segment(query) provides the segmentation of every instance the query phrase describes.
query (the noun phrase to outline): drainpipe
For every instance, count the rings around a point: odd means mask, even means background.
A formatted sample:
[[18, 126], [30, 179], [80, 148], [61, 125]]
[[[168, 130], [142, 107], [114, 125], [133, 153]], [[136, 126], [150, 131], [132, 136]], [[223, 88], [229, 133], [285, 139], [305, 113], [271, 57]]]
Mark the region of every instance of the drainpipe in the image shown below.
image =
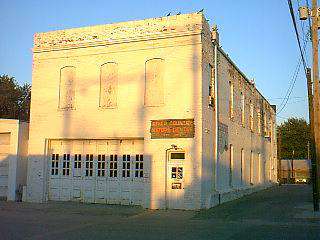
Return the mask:
[[215, 72], [214, 70], [215, 77], [214, 75], [215, 85], [214, 83], [215, 88], [214, 92], [215, 96], [215, 130], [216, 128], [215, 135], [215, 142], [216, 142], [214, 151], [215, 153], [214, 161], [215, 161], [214, 183], [215, 189], [213, 190], [217, 190], [217, 183], [218, 175], [217, 177], [218, 171], [218, 160], [219, 156], [218, 147], [218, 141], [219, 141], [218, 137], [219, 129], [218, 130], [219, 125], [218, 124], [219, 120], [218, 118], [219, 116], [218, 111], [219, 113], [218, 92], [218, 71], [217, 56], [218, 46], [217, 48], [218, 43], [216, 40], [214, 43], [214, 64]]

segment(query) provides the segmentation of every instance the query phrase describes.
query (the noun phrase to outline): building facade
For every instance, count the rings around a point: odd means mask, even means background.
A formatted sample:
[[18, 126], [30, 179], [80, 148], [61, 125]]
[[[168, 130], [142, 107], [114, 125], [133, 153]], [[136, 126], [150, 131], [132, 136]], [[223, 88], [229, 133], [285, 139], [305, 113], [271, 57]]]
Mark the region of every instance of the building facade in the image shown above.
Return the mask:
[[166, 17], [35, 34], [34, 38], [29, 153], [28, 170], [27, 200], [35, 202], [54, 200], [141, 205], [147, 208], [201, 209], [206, 208], [268, 186], [276, 181], [275, 111], [254, 86], [235, 65], [219, 46], [217, 39], [213, 42], [211, 31], [203, 14], [193, 13]]

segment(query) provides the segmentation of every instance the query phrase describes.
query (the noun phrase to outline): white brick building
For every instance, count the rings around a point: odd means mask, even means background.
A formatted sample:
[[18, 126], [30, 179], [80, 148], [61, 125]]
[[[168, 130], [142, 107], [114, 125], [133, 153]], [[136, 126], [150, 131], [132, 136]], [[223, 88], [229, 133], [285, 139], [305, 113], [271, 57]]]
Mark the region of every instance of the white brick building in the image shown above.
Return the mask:
[[34, 38], [33, 70], [27, 196], [28, 201], [42, 202], [52, 200], [131, 204], [135, 204], [154, 209], [160, 208], [195, 209], [206, 208], [267, 186], [276, 181], [275, 111], [252, 84], [219, 47], [212, 42], [210, 29], [203, 15], [193, 13], [182, 15], [49, 32], [36, 34]]

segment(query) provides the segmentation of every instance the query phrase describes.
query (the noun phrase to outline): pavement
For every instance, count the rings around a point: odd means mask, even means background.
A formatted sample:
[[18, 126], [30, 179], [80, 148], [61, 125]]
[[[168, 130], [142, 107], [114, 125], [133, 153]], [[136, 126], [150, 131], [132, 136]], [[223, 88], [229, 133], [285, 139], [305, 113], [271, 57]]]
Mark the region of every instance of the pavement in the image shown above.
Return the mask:
[[132, 240], [139, 239], [235, 239], [257, 239], [304, 239], [309, 240], [320, 239], [320, 214], [312, 212], [311, 185], [282, 185], [258, 192], [234, 201], [223, 204], [208, 210], [194, 211], [170, 210], [146, 210], [140, 207], [111, 205], [73, 203], [69, 202], [51, 202], [43, 204], [4, 202], [0, 202], [0, 240], [15, 239], [97, 239], [128, 239]]

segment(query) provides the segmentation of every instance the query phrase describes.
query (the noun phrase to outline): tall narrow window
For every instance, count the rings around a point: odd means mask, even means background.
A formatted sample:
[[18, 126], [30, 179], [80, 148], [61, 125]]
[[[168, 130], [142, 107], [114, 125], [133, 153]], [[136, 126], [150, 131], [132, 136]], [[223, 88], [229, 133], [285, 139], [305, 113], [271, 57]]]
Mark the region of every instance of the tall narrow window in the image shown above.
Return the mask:
[[267, 120], [266, 111], [264, 107], [263, 118], [264, 131], [264, 135], [267, 136]]
[[86, 166], [85, 175], [88, 176], [93, 176], [93, 154], [86, 154], [86, 164], [85, 168]]
[[258, 182], [261, 183], [262, 177], [262, 166], [261, 159], [261, 155], [262, 154], [258, 153], [258, 160], [257, 158], [258, 162]]
[[245, 98], [243, 93], [241, 91], [241, 120], [242, 126], [245, 126]]
[[118, 177], [117, 176], [118, 168], [117, 158], [118, 159], [116, 154], [114, 155], [110, 155], [110, 160], [109, 173], [109, 177], [114, 178]]
[[104, 154], [101, 155], [100, 153], [98, 156], [97, 176], [99, 177], [103, 177], [105, 176], [106, 164], [106, 159]]
[[72, 66], [69, 66], [61, 68], [60, 72], [60, 76], [59, 97], [59, 108], [67, 110], [72, 109], [75, 107], [75, 70], [76, 68]]
[[233, 181], [232, 182], [233, 174], [233, 167], [234, 161], [233, 157], [234, 158], [233, 146], [234, 145], [230, 144], [230, 149], [229, 164], [229, 186], [232, 187]]
[[59, 165], [59, 154], [52, 154], [51, 163], [51, 175], [58, 175]]
[[249, 178], [250, 184], [253, 184], [253, 153], [251, 150], [250, 163], [250, 173]]
[[163, 81], [164, 75], [164, 60], [162, 59], [151, 59], [145, 62], [145, 106], [159, 106], [163, 104], [164, 102], [164, 85]]
[[69, 176], [70, 172], [70, 154], [63, 154], [62, 175], [65, 176]]
[[243, 177], [244, 173], [243, 175], [244, 171], [244, 150], [242, 147], [241, 152], [241, 157], [240, 168], [241, 166], [240, 172], [240, 176], [241, 184], [243, 184]]
[[81, 154], [75, 154], [74, 157], [74, 176], [80, 176], [82, 175], [81, 170], [82, 165]]
[[143, 176], [143, 156], [142, 154], [138, 154], [136, 155], [135, 168], [135, 177], [138, 178], [142, 178]]
[[115, 108], [117, 105], [117, 100], [118, 78], [118, 68], [117, 64], [113, 62], [109, 62], [102, 65], [100, 71], [100, 107], [107, 108]]
[[234, 117], [234, 86], [232, 82], [230, 80], [229, 85], [230, 90], [229, 97], [229, 113], [230, 119], [233, 119]]
[[257, 111], [257, 130], [258, 134], [261, 134], [261, 113], [259, 108]]
[[80, 169], [81, 167], [81, 154], [75, 154], [74, 159], [74, 168], [76, 169]]
[[122, 177], [126, 178], [130, 177], [130, 155], [123, 155], [122, 162]]
[[250, 100], [250, 130], [253, 131], [254, 129], [254, 111], [253, 104]]
[[208, 64], [208, 73], [209, 77], [208, 75], [209, 87], [209, 106], [214, 107], [215, 90], [214, 75], [214, 69], [211, 64]]

